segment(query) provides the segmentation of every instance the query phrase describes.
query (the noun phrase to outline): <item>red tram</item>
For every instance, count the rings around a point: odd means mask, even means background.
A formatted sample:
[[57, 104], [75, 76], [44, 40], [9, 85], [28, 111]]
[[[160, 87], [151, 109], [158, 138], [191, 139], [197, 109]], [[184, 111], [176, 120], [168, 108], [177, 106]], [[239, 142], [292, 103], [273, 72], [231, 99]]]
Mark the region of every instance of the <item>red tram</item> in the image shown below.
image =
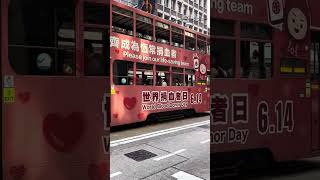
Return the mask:
[[320, 51], [320, 24], [318, 8], [320, 4], [318, 0], [270, 0], [260, 1], [238, 0], [213, 0], [211, 16], [212, 36], [211, 71], [212, 76], [211, 85], [211, 152], [214, 160], [218, 161], [224, 159], [226, 154], [234, 160], [240, 158], [258, 159], [271, 157], [276, 161], [292, 160], [320, 155], [320, 105], [320, 87], [319, 65]]
[[147, 119], [156, 119], [160, 117], [158, 113], [175, 113], [180, 110], [189, 115], [193, 112], [202, 112], [209, 111], [210, 103], [210, 97], [207, 72], [210, 70], [210, 60], [208, 52], [208, 37], [177, 24], [145, 12], [135, 8], [130, 7], [112, 0], [112, 11], [110, 14], [110, 21], [112, 28], [110, 40], [110, 46], [111, 60], [110, 64], [111, 74], [111, 125], [114, 126], [144, 121]]
[[110, 11], [108, 1], [102, 0], [32, 0], [1, 0], [0, 16], [1, 34], [1, 90], [2, 94], [1, 99], [1, 175], [0, 179], [11, 180], [95, 180], [108, 178], [109, 174], [109, 133], [108, 119], [110, 100], [110, 94], [109, 73], [107, 67], [109, 46], [108, 37], [109, 19], [107, 18]]

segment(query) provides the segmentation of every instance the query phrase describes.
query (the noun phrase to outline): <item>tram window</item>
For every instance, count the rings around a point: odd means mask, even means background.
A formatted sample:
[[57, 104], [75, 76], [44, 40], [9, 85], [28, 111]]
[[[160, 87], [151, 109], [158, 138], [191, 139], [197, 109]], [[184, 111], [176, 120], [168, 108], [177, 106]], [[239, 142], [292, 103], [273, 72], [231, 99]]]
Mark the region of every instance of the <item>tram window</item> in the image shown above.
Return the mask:
[[310, 53], [310, 71], [312, 79], [319, 79], [319, 70], [320, 66], [319, 62], [320, 50], [320, 42], [314, 42], [311, 44]]
[[197, 46], [198, 51], [200, 51], [200, 53], [206, 53], [207, 50], [206, 41], [200, 40], [198, 38], [197, 44], [198, 48]]
[[107, 55], [108, 48], [107, 42], [108, 38], [105, 30], [104, 29], [92, 28], [85, 28], [84, 35], [84, 46], [85, 50], [84, 54], [85, 60], [85, 75], [92, 76], [101, 76], [105, 75], [106, 76], [109, 72], [106, 71], [108, 70], [107, 66], [109, 63]]
[[241, 44], [241, 77], [243, 78], [258, 79], [267, 79], [271, 78], [272, 74], [272, 43], [254, 42], [246, 41], [242, 41]]
[[195, 80], [195, 70], [191, 69], [185, 69], [185, 78], [186, 86], [194, 86]]
[[136, 66], [136, 85], [143, 85], [152, 86], [153, 84], [153, 66], [154, 65], [150, 64], [137, 63]]
[[134, 75], [133, 70], [133, 62], [119, 60], [115, 60], [113, 64], [113, 81], [115, 85], [133, 85], [133, 79]]
[[233, 40], [218, 39], [214, 39], [213, 48], [210, 50], [212, 51], [211, 56], [211, 61], [212, 67], [211, 71], [213, 79], [214, 78], [234, 78], [235, 70], [235, 41]]
[[272, 38], [272, 29], [268, 26], [259, 24], [241, 23], [241, 29], [240, 36], [243, 38], [251, 38], [264, 39], [271, 40]]
[[140, 38], [146, 39], [148, 40], [152, 40], [153, 38], [153, 26], [152, 19], [138, 14], [136, 16], [136, 29], [137, 37]]
[[156, 23], [156, 40], [158, 43], [169, 44], [170, 42], [170, 30], [169, 25], [166, 24], [158, 21]]
[[112, 8], [112, 31], [115, 32], [124, 34], [128, 35], [133, 36], [133, 12], [124, 9], [113, 5]]
[[[9, 57], [10, 63], [15, 72], [19, 74], [30, 75], [75, 75], [75, 42], [74, 7], [68, 3], [63, 7], [55, 1], [51, 3], [43, 1], [11, 0], [9, 6], [8, 32], [9, 34]], [[37, 7], [33, 5], [37, 3]]]
[[156, 85], [159, 86], [169, 86], [170, 84], [170, 75], [169, 70], [171, 69], [167, 66], [156, 66], [156, 78], [157, 76], [156, 81], [157, 79]]
[[193, 50], [194, 51], [196, 47], [196, 43], [195, 34], [189, 32], [185, 32], [185, 45], [186, 49], [191, 50]]
[[214, 34], [216, 36], [233, 36], [234, 34], [234, 22], [232, 21], [221, 20], [211, 19], [212, 28], [211, 29], [211, 34]]
[[172, 67], [172, 86], [184, 86], [184, 76], [183, 72], [184, 73], [182, 68], [180, 68]]
[[173, 25], [172, 28], [172, 45], [176, 47], [183, 48], [184, 46], [184, 39], [183, 30], [175, 27]]
[[108, 10], [108, 6], [97, 4], [89, 3], [85, 3], [84, 10], [84, 21], [85, 23], [94, 24], [108, 25], [108, 16], [109, 18]]

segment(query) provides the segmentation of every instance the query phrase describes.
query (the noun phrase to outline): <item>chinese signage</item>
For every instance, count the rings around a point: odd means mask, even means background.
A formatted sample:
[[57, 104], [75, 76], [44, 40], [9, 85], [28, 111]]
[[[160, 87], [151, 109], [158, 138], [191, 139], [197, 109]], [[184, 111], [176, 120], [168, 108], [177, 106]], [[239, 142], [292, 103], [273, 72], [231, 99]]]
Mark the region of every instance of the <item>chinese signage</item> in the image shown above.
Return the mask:
[[165, 63], [165, 64], [181, 66], [187, 67], [191, 65], [189, 62], [182, 61], [183, 58], [179, 58], [176, 49], [169, 48], [171, 47], [169, 46], [167, 47], [156, 45], [149, 43], [148, 44], [143, 42], [139, 40], [135, 40], [126, 38], [120, 38], [116, 36], [111, 36], [110, 39], [110, 48], [116, 48], [118, 51], [115, 52], [121, 53], [122, 57], [134, 60], [138, 60], [144, 62]]
[[[211, 142], [214, 144], [246, 144], [248, 140], [249, 134], [252, 134], [252, 130], [249, 130], [249, 113], [248, 94], [232, 94], [230, 100], [227, 95], [223, 94], [214, 94], [211, 98], [211, 124], [215, 130], [212, 131], [211, 136]], [[260, 101], [256, 108], [256, 113], [255, 117], [256, 125], [251, 127], [255, 127], [257, 135], [263, 135], [289, 133], [293, 132], [294, 126], [293, 101], [289, 100], [283, 101], [279, 99], [274, 105], [265, 101]], [[271, 105], [275, 107], [273, 111], [269, 109]], [[218, 126], [224, 129], [217, 128]], [[231, 117], [227, 116], [231, 114]], [[276, 117], [272, 119], [270, 117]]]
[[[238, 124], [248, 124], [248, 94], [232, 94], [231, 99], [231, 106], [227, 95], [216, 94], [211, 97], [211, 125], [215, 126], [222, 125], [233, 124], [225, 130], [214, 131], [211, 135], [211, 142], [214, 144], [225, 144], [238, 143], [245, 144], [247, 141], [250, 132], [249, 129], [238, 129], [231, 126]], [[232, 117], [230, 119], [228, 116], [230, 108], [232, 113]], [[229, 119], [232, 121], [229, 123]]]
[[189, 104], [202, 104], [202, 93], [190, 93], [190, 95], [188, 91], [142, 91], [142, 110], [156, 110], [169, 109], [182, 108], [186, 108]]

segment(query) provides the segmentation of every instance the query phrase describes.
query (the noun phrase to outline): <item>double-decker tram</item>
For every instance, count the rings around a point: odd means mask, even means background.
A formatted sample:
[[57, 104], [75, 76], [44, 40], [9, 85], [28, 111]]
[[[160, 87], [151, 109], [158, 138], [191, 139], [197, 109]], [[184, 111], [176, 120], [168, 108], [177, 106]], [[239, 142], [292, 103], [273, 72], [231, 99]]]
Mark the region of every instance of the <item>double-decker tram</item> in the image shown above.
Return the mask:
[[138, 9], [133, 8], [112, 0], [112, 11], [110, 15], [110, 20], [112, 24], [112, 30], [110, 39], [111, 73], [111, 125], [114, 126], [127, 124], [144, 121], [148, 119], [152, 120], [170, 116], [175, 117], [183, 112], [184, 115], [189, 115], [195, 112], [202, 112], [209, 111], [209, 95], [208, 78], [207, 73], [210, 69], [210, 59], [208, 53], [208, 37], [170, 21], [168, 21]]
[[109, 60], [109, 20], [110, 4], [105, 0], [81, 0], [77, 1], [69, 0], [1, 0], [0, 16], [1, 34], [1, 119], [1, 179], [10, 180], [82, 180], [105, 179], [109, 177], [109, 136], [108, 117], [110, 113], [110, 90], [108, 66]]
[[272, 0], [262, 1], [236, 0], [222, 1], [213, 1], [211, 16], [212, 33], [211, 72], [212, 77], [211, 96], [211, 154], [213, 163], [232, 163], [239, 160], [268, 160], [283, 161], [320, 155], [320, 140], [319, 95], [320, 91], [319, 84], [319, 54], [320, 38], [319, 1], [313, 0]]

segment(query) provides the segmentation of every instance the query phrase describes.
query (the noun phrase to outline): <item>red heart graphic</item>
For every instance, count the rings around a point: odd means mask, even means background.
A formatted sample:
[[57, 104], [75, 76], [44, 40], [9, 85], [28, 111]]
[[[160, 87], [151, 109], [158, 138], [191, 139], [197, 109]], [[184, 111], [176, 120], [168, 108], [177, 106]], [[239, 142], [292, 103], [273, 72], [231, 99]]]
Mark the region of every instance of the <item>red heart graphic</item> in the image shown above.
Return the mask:
[[44, 120], [43, 123], [43, 132], [46, 139], [49, 144], [56, 150], [60, 152], [71, 152], [73, 149], [77, 144], [81, 138], [84, 133], [85, 129], [85, 122], [83, 114], [79, 112], [74, 112], [65, 118], [62, 118], [62, 116], [56, 113], [52, 113], [47, 115]]
[[107, 162], [104, 161], [99, 164], [90, 164], [88, 167], [88, 175], [91, 180], [105, 180], [107, 177], [109, 173], [109, 167], [107, 163]]
[[133, 109], [135, 106], [137, 102], [137, 99], [134, 97], [130, 98], [126, 97], [123, 102], [125, 107], [129, 110]]
[[25, 165], [17, 165], [19, 166], [14, 166], [10, 167], [10, 168], [9, 172], [12, 177], [14, 180], [18, 180], [22, 179], [25, 174], [26, 170], [27, 169], [23, 166]]
[[120, 52], [117, 48], [115, 51], [118, 55]]
[[22, 92], [18, 94], [18, 97], [20, 101], [24, 104], [28, 102], [29, 102], [30, 98], [30, 92]]

